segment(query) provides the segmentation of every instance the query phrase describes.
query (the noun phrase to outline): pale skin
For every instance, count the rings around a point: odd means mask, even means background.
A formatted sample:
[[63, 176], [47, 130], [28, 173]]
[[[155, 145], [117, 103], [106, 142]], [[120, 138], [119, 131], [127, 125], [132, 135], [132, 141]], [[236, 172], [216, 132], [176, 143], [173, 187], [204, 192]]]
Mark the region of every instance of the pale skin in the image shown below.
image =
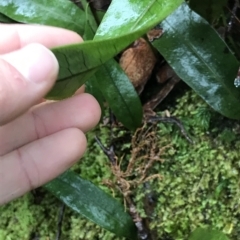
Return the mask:
[[100, 108], [97, 102], [91, 95], [85, 93], [82, 87], [75, 96], [58, 102], [45, 102], [38, 104], [55, 83], [59, 69], [57, 60], [48, 48], [73, 43], [79, 43], [83, 40], [79, 35], [73, 32], [59, 28], [30, 25], [12, 25], [0, 24], [0, 137], [0, 205], [8, 202], [24, 194], [29, 191], [46, 183], [59, 175], [79, 160], [84, 153], [87, 145], [86, 140], [85, 133], [92, 128], [98, 123], [100, 116]]

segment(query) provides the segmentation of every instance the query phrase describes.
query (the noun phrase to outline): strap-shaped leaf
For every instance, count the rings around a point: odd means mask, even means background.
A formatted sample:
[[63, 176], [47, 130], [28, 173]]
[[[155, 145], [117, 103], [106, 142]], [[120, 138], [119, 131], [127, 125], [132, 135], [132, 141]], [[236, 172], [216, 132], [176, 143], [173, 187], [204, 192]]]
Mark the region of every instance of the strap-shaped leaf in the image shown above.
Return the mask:
[[100, 226], [114, 233], [119, 236], [126, 237], [130, 239], [136, 239], [136, 231], [135, 226], [131, 218], [125, 211], [123, 205], [90, 182], [81, 178], [77, 175], [71, 171], [67, 171], [59, 177], [47, 184], [45, 188], [52, 193], [72, 209], [79, 213], [83, 215]]
[[[117, 62], [113, 58], [100, 67], [93, 77], [91, 77], [91, 83], [95, 91], [101, 92], [107, 101], [111, 109], [119, 121], [123, 123], [127, 127], [130, 129], [136, 129], [141, 124], [142, 120], [142, 106], [139, 98], [134, 88], [129, 79]], [[97, 29], [97, 25], [95, 19], [90, 18], [86, 21], [85, 30], [85, 37], [88, 39], [92, 39]], [[89, 16], [93, 16], [85, 0], [82, 0], [83, 7]], [[100, 97], [98, 92], [96, 97]]]
[[[181, 4], [182, 0], [151, 0], [153, 1], [145, 0], [140, 1], [130, 0], [124, 0], [120, 1], [114, 0], [111, 5], [105, 16], [95, 36], [93, 41], [87, 41], [81, 44], [77, 44], [60, 47], [52, 49], [53, 52], [60, 62], [60, 70], [58, 80], [60, 82], [71, 82], [67, 84], [69, 88], [61, 89], [62, 96], [67, 97], [66, 96], [74, 94], [68, 89], [74, 89], [68, 85], [74, 84], [79, 86], [86, 81], [86, 72], [90, 72], [91, 70], [100, 66], [109, 60], [150, 29], [156, 25], [166, 17]], [[49, 93], [49, 97], [56, 98], [60, 98], [53, 93], [61, 91], [55, 90], [59, 87], [57, 82], [52, 92]], [[118, 18], [122, 20], [121, 24], [117, 20]], [[78, 81], [77, 85], [74, 81]], [[123, 8], [127, 11], [122, 11]], [[121, 7], [119, 4], [121, 1]], [[82, 80], [76, 80], [80, 78]]]
[[133, 86], [129, 80], [127, 76], [123, 71], [117, 62], [112, 59], [106, 63], [100, 68], [96, 74], [99, 78], [95, 78], [95, 84], [98, 88], [103, 94], [109, 104], [110, 107], [116, 116], [118, 120], [120, 120], [124, 125], [130, 129], [135, 129], [141, 125], [142, 119], [142, 106], [139, 98]]
[[[58, 81], [53, 89], [49, 94], [48, 97], [60, 99], [72, 95], [76, 89], [82, 85], [87, 79], [91, 75], [95, 72], [96, 68], [109, 60], [142, 35], [165, 18], [181, 4], [184, 0], [143, 0], [139, 1], [131, 0], [113, 0], [101, 24], [93, 41], [87, 41], [81, 44], [77, 44], [60, 47], [53, 49], [53, 52], [56, 56], [60, 64], [60, 69]], [[0, 12], [17, 21], [27, 23], [38, 23], [69, 28], [83, 35], [86, 22], [86, 14], [72, 3], [64, 0], [41, 1], [23, 0], [17, 0], [13, 2], [10, 0], [2, 0], [0, 3]]]
[[82, 35], [84, 33], [85, 13], [70, 1], [62, 0], [50, 0], [52, 1], [46, 0], [37, 1], [29, 0], [0, 0], [0, 12], [12, 19], [18, 22], [27, 23], [34, 23], [53, 26], [60, 27], [72, 30]]
[[192, 88], [214, 109], [229, 118], [240, 119], [240, 89], [234, 86], [234, 80], [238, 71], [239, 64], [235, 57], [225, 43], [213, 28], [201, 17], [190, 9], [186, 4], [182, 4], [177, 10], [163, 21], [160, 25], [163, 29], [164, 33], [162, 37], [153, 41], [153, 46], [161, 53], [178, 75], [184, 81]]
[[113, 0], [100, 25], [97, 31], [94, 39], [105, 39], [114, 38], [123, 35], [131, 35], [133, 32], [136, 33], [139, 31], [146, 31], [161, 21], [177, 8], [183, 1], [179, 0], [143, 0], [139, 1], [133, 0], [120, 0], [122, 1]]

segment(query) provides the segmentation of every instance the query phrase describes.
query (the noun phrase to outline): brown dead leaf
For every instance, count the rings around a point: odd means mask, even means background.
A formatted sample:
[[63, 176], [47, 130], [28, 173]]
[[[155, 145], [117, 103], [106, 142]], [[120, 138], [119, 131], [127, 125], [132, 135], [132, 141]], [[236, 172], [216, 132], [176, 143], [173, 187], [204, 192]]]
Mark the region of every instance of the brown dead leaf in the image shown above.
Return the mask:
[[149, 31], [148, 30], [147, 36], [149, 41], [152, 42], [156, 39], [160, 38], [162, 36], [163, 32], [163, 30], [161, 29], [153, 29]]
[[169, 64], [166, 64], [159, 66], [157, 70], [156, 75], [157, 82], [162, 84], [163, 83], [164, 83], [171, 78], [176, 77], [176, 74], [172, 68], [171, 68]]
[[123, 53], [120, 59], [120, 65], [130, 79], [136, 90], [139, 94], [142, 92], [147, 81], [151, 75], [153, 69], [155, 65], [157, 60], [153, 52], [153, 51], [145, 39], [141, 38], [137, 40], [136, 40], [132, 46], [123, 52]]

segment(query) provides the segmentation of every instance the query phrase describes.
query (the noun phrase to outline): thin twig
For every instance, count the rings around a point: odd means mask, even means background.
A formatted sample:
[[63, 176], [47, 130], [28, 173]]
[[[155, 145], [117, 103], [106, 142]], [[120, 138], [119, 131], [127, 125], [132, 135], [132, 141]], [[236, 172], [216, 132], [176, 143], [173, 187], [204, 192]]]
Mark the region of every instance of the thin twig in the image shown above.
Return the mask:
[[152, 116], [147, 119], [147, 122], [151, 123], [156, 122], [165, 122], [174, 124], [178, 126], [180, 130], [182, 135], [192, 144], [194, 144], [194, 143], [190, 137], [188, 135], [183, 125], [179, 120], [174, 117], [164, 117], [156, 116]]
[[147, 111], [148, 110], [150, 109], [153, 110], [163, 101], [172, 90], [176, 84], [180, 81], [180, 78], [176, 76], [175, 76], [171, 78], [170, 78], [161, 90], [149, 101], [145, 104], [144, 103], [143, 109]]
[[[151, 238], [149, 235], [148, 231], [143, 222], [143, 220], [140, 216], [137, 210], [133, 201], [130, 197], [129, 194], [123, 194], [125, 200], [128, 206], [129, 210], [129, 212], [137, 229], [139, 239], [142, 240], [151, 240]], [[115, 154], [113, 146], [112, 145], [109, 149], [105, 147], [97, 136], [95, 136], [95, 139], [102, 150], [108, 158], [110, 162], [113, 166], [116, 166], [117, 164], [117, 157]], [[121, 189], [121, 185], [119, 185], [121, 192], [123, 193], [126, 191], [123, 189]]]
[[231, 31], [233, 23], [235, 20], [236, 19], [238, 19], [236, 15], [237, 10], [240, 6], [238, 0], [235, 0], [234, 5], [232, 10], [233, 11], [229, 10], [232, 14], [230, 18], [230, 20], [228, 24], [227, 31], [229, 33]]
[[108, 158], [111, 164], [116, 165], [116, 156], [115, 154], [113, 145], [109, 146], [111, 147], [109, 148], [104, 147], [102, 143], [98, 137], [96, 136], [95, 135], [95, 139], [100, 147], [104, 153]]
[[139, 214], [135, 206], [133, 201], [132, 200], [129, 196], [126, 196], [125, 199], [127, 203], [129, 208], [129, 212], [133, 220], [138, 231], [138, 238], [141, 240], [151, 240], [151, 238], [143, 222], [143, 220]]

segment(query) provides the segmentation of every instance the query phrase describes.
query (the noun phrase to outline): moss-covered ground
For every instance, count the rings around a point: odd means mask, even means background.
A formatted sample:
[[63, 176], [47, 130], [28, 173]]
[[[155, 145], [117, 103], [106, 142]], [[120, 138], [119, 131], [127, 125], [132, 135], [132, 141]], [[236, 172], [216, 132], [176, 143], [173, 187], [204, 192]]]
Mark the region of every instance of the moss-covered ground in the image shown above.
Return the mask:
[[[240, 190], [239, 186], [240, 166], [240, 121], [226, 119], [213, 111], [195, 94], [191, 91], [187, 91], [184, 95], [179, 98], [175, 106], [167, 108], [171, 114], [181, 120], [194, 143], [190, 144], [181, 133], [177, 126], [167, 123], [160, 123], [153, 126], [147, 125], [142, 129], [142, 133], [150, 133], [149, 145], [135, 139], [135, 149], [138, 145], [145, 144], [143, 149], [138, 154], [160, 153], [147, 175], [159, 174], [162, 178], [156, 178], [138, 185], [135, 189], [131, 188], [134, 200], [141, 215], [148, 218], [148, 222], [153, 234], [153, 239], [185, 240], [193, 229], [199, 226], [212, 226], [225, 232], [233, 240], [240, 240]], [[43, 189], [39, 189], [0, 208], [0, 240], [50, 240], [55, 239], [60, 202]], [[108, 188], [102, 184], [104, 179], [113, 179], [106, 157], [94, 140], [95, 133], [107, 147], [110, 143], [110, 131], [108, 126], [101, 126], [88, 134], [89, 147], [85, 157], [72, 168], [83, 177], [99, 185], [111, 194], [115, 191], [116, 197], [121, 198], [121, 194], [114, 190]], [[91, 239], [111, 240], [120, 239], [83, 218], [69, 209], [66, 209], [63, 221], [62, 234], [62, 240], [84, 240]], [[127, 161], [131, 156], [131, 134], [122, 128], [115, 128], [114, 132], [116, 149], [119, 159], [122, 158], [123, 166], [127, 165]], [[156, 148], [151, 152], [151, 145]]]

